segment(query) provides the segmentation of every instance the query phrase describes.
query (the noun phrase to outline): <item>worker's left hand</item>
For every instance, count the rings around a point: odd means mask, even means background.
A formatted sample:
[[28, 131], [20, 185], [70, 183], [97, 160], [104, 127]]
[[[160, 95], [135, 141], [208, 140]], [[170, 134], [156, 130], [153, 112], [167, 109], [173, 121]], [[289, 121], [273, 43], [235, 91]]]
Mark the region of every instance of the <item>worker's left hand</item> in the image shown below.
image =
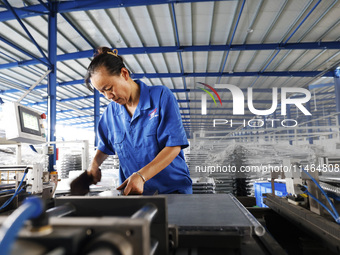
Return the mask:
[[138, 175], [134, 173], [120, 185], [117, 189], [119, 190], [124, 189], [124, 195], [133, 194], [142, 194], [144, 189], [144, 182], [142, 178]]

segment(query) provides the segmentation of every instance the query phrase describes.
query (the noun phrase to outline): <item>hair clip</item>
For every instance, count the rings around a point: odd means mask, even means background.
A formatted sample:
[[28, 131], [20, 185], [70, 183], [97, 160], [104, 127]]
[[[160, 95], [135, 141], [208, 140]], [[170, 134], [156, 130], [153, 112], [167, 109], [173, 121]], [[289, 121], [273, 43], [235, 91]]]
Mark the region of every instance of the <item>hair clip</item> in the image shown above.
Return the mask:
[[115, 49], [111, 51], [106, 52], [108, 53], [106, 54], [110, 54], [116, 57], [117, 57], [118, 53], [118, 51], [119, 50]]

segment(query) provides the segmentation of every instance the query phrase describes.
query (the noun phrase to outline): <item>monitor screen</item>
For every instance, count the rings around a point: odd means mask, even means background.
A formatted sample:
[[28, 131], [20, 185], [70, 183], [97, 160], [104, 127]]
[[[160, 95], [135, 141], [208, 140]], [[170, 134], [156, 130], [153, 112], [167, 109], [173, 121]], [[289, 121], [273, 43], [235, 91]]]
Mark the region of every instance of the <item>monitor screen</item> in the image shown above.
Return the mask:
[[25, 108], [21, 106], [17, 106], [19, 107], [19, 115], [20, 119], [21, 131], [27, 133], [35, 135], [41, 136], [41, 132], [39, 122], [40, 116], [39, 114], [35, 112]]

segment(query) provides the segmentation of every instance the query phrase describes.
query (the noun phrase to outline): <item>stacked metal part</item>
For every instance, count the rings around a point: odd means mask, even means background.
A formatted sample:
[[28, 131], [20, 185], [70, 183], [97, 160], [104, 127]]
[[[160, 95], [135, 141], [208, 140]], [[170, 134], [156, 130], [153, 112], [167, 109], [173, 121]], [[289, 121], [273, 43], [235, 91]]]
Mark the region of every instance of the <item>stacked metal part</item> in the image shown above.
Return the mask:
[[82, 170], [82, 157], [81, 153], [77, 152], [70, 152], [68, 153], [63, 153], [61, 156], [59, 166], [60, 175], [62, 179], [66, 179], [69, 178], [69, 172], [72, 171], [78, 171]]
[[106, 160], [102, 163], [101, 168], [102, 177], [101, 182], [100, 181], [101, 186], [110, 187], [116, 188], [119, 182], [119, 160], [117, 155], [109, 155]]
[[317, 154], [321, 153], [319, 146], [313, 145], [292, 146], [288, 144], [279, 144], [255, 142], [251, 143], [237, 143], [229, 141], [217, 140], [198, 140], [191, 143], [190, 152], [187, 158], [190, 162], [190, 173], [192, 178], [210, 177], [214, 179], [215, 183], [215, 193], [232, 193], [237, 196], [254, 195], [253, 182], [267, 180], [270, 176], [271, 169], [279, 169], [282, 165], [282, 158], [287, 158], [302, 159], [311, 162], [315, 162]]
[[199, 143], [193, 144], [189, 158], [190, 162], [190, 173], [193, 178], [213, 178], [215, 185], [214, 193], [230, 193], [243, 196], [250, 195], [250, 191], [251, 187], [249, 178], [245, 175], [237, 173], [242, 165], [246, 164], [245, 159], [246, 151], [244, 146], [227, 143], [223, 141], [216, 142], [212, 141], [207, 149], [207, 144], [201, 141]]
[[102, 172], [104, 170], [108, 170], [119, 169], [119, 160], [117, 156], [115, 155], [109, 155], [105, 161], [101, 164], [101, 168]]
[[[16, 163], [16, 159], [15, 152], [9, 148], [3, 147], [5, 148], [0, 148], [0, 165], [2, 166], [9, 165], [13, 165]], [[0, 171], [0, 185], [3, 184], [7, 184], [15, 181], [10, 181], [10, 180], [14, 180], [15, 172]]]
[[198, 177], [200, 178], [195, 177], [193, 179], [192, 177], [193, 184], [192, 182], [193, 194], [215, 194], [215, 182], [213, 178], [207, 177]]

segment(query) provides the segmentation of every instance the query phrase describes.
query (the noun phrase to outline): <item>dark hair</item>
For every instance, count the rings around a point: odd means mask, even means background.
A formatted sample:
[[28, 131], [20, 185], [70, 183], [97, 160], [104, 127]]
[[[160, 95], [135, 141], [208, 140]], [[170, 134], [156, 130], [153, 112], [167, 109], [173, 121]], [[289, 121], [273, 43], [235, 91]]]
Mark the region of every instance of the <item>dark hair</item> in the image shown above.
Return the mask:
[[112, 75], [119, 75], [123, 67], [126, 68], [124, 64], [124, 60], [121, 56], [117, 55], [118, 51], [116, 49], [114, 50], [109, 49], [111, 48], [105, 47], [101, 47], [97, 48], [93, 59], [87, 69], [87, 74], [86, 72], [85, 79], [86, 86], [92, 93], [94, 90], [94, 88], [90, 81], [90, 79], [92, 75], [97, 69], [101, 67], [105, 67], [109, 74]]

